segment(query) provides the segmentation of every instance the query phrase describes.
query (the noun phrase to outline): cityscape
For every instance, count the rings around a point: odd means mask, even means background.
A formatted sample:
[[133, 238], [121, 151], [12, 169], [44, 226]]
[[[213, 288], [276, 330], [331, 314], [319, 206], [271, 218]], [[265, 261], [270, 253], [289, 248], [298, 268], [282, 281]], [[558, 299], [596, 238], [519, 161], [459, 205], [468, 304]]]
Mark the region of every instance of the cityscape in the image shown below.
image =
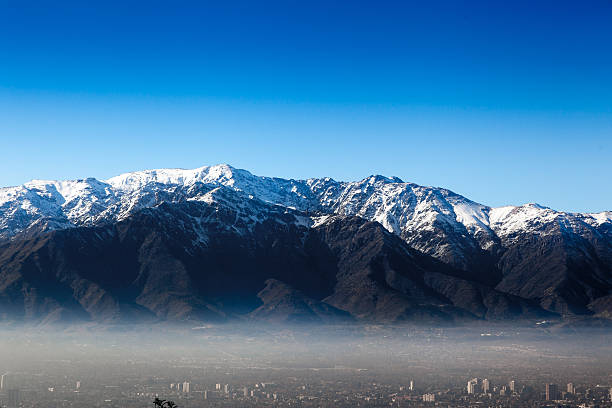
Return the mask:
[[97, 332], [79, 335], [60, 333], [47, 340], [33, 333], [25, 337], [11, 333], [12, 357], [3, 351], [0, 401], [3, 408], [65, 407], [76, 408], [95, 407], [150, 408], [156, 398], [174, 402], [178, 408], [214, 407], [490, 407], [612, 407], [612, 378], [609, 336], [604, 332], [589, 332], [588, 339], [579, 334], [553, 334], [563, 342], [535, 329], [474, 334], [473, 330], [408, 328], [404, 327], [311, 328], [311, 334], [303, 329], [262, 328], [253, 335], [220, 326], [195, 330], [171, 329], [169, 336], [179, 338], [173, 341], [162, 335]]
[[494, 385], [487, 379], [474, 378], [468, 381], [466, 390], [456, 386], [438, 390], [430, 386], [422, 394], [413, 379], [400, 386], [373, 382], [359, 383], [357, 388], [353, 388], [344, 381], [318, 380], [309, 377], [308, 385], [302, 385], [296, 376], [275, 383], [221, 384], [193, 384], [188, 381], [172, 383], [165, 389], [150, 378], [131, 384], [125, 388], [110, 385], [81, 387], [81, 382], [77, 381], [73, 384], [47, 388], [47, 392], [37, 392], [33, 389], [5, 388], [4, 383], [11, 376], [4, 374], [2, 387], [3, 407], [11, 408], [18, 407], [145, 407], [149, 401], [161, 396], [177, 402], [179, 407], [292, 406], [312, 407], [327, 406], [392, 406], [403, 407], [432, 406], [467, 407], [481, 406], [492, 407], [608, 407], [612, 406], [612, 387], [600, 385], [585, 385], [577, 386], [572, 383], [561, 386], [551, 383], [545, 384], [544, 388], [518, 384], [514, 379], [503, 385]]

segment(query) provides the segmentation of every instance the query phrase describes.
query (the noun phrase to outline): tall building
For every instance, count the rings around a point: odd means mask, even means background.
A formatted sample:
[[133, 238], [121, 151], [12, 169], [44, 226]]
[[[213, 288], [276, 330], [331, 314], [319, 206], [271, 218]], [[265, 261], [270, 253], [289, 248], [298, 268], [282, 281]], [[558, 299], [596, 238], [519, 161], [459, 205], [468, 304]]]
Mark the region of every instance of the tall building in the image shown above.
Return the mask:
[[490, 381], [487, 379], [483, 379], [482, 382], [482, 389], [483, 393], [489, 393], [490, 391]]
[[409, 389], [410, 391], [414, 391], [414, 381], [412, 380], [410, 380]]
[[0, 376], [0, 390], [4, 391], [8, 390], [8, 379], [9, 375], [8, 374], [4, 374]]
[[8, 408], [16, 408], [19, 406], [20, 400], [20, 394], [19, 389], [9, 389], [8, 392]]
[[203, 398], [204, 400], [208, 400], [208, 395], [209, 391], [205, 390], [203, 394]]
[[553, 400], [558, 400], [559, 396], [558, 389], [556, 384], [548, 383], [546, 385], [546, 400], [550, 401]]
[[190, 383], [188, 382], [184, 382], [182, 385], [182, 391], [186, 393], [189, 393], [190, 391]]
[[81, 382], [80, 381], [76, 381], [75, 389], [78, 390], [79, 390], [81, 386]]
[[474, 378], [467, 382], [467, 393], [470, 394], [475, 394], [480, 393], [482, 389], [481, 382], [478, 378]]
[[515, 392], [516, 391], [515, 389], [516, 385], [514, 380], [513, 380], [509, 382], [509, 389], [511, 392]]
[[229, 384], [225, 384], [224, 387], [224, 392], [225, 394], [229, 394]]
[[245, 387], [243, 389], [243, 395], [246, 399], [249, 396], [248, 389], [249, 388]]
[[219, 383], [218, 382], [215, 386], [215, 390], [219, 390], [217, 391], [221, 390], [221, 384]]
[[573, 384], [574, 383], [568, 383], [567, 386], [567, 393], [570, 394], [575, 394], [575, 388]]

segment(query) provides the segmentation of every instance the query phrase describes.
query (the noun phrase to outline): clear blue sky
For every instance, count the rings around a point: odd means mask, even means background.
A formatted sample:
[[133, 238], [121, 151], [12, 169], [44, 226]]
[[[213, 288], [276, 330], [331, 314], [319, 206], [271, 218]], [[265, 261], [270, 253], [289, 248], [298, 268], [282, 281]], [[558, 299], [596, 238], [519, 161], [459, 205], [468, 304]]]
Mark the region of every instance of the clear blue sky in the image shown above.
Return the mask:
[[394, 175], [421, 184], [446, 187], [475, 200], [493, 206], [536, 202], [558, 209], [574, 211], [612, 211], [612, 1], [601, 1], [365, 2], [355, 1], [201, 2], [163, 1], [46, 2], [0, 0], [0, 185], [17, 185], [33, 178], [105, 178], [127, 171], [163, 167], [194, 167], [225, 162], [260, 175], [300, 178], [324, 176], [347, 180], [360, 179], [370, 174]]

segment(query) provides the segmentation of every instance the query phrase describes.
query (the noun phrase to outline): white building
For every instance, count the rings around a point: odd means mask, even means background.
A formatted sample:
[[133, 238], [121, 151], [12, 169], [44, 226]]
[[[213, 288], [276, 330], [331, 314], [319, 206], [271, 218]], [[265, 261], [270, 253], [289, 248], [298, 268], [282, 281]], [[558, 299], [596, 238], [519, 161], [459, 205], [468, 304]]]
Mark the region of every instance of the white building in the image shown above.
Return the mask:
[[422, 397], [423, 402], [435, 402], [435, 394], [431, 393], [427, 393], [429, 394], [424, 394]]
[[483, 379], [482, 382], [482, 392], [485, 393], [489, 393], [491, 388], [490, 381], [487, 379]]
[[469, 380], [467, 384], [467, 393], [470, 394], [476, 394], [481, 392], [482, 388], [480, 379], [476, 378], [472, 378], [474, 379]]

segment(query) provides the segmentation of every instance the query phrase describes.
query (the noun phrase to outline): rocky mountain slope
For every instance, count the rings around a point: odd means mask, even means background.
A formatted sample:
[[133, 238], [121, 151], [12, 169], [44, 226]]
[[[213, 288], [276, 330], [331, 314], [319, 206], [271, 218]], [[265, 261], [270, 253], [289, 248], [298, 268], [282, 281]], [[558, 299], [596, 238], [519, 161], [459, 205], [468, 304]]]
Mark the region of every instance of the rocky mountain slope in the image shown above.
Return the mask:
[[394, 178], [372, 176], [357, 182], [340, 182], [329, 179], [290, 180], [255, 176], [247, 171], [221, 165], [189, 170], [168, 169], [129, 173], [106, 180], [33, 181], [21, 186], [0, 189], [0, 297], [4, 318], [47, 319], [77, 318], [111, 320], [134, 318], [220, 320], [231, 318], [291, 319], [298, 318], [326, 321], [330, 319], [389, 321], [416, 320], [498, 319], [543, 316], [550, 312], [559, 315], [609, 316], [612, 292], [612, 212], [581, 214], [559, 212], [534, 204], [515, 207], [489, 208], [442, 188], [420, 186]]

